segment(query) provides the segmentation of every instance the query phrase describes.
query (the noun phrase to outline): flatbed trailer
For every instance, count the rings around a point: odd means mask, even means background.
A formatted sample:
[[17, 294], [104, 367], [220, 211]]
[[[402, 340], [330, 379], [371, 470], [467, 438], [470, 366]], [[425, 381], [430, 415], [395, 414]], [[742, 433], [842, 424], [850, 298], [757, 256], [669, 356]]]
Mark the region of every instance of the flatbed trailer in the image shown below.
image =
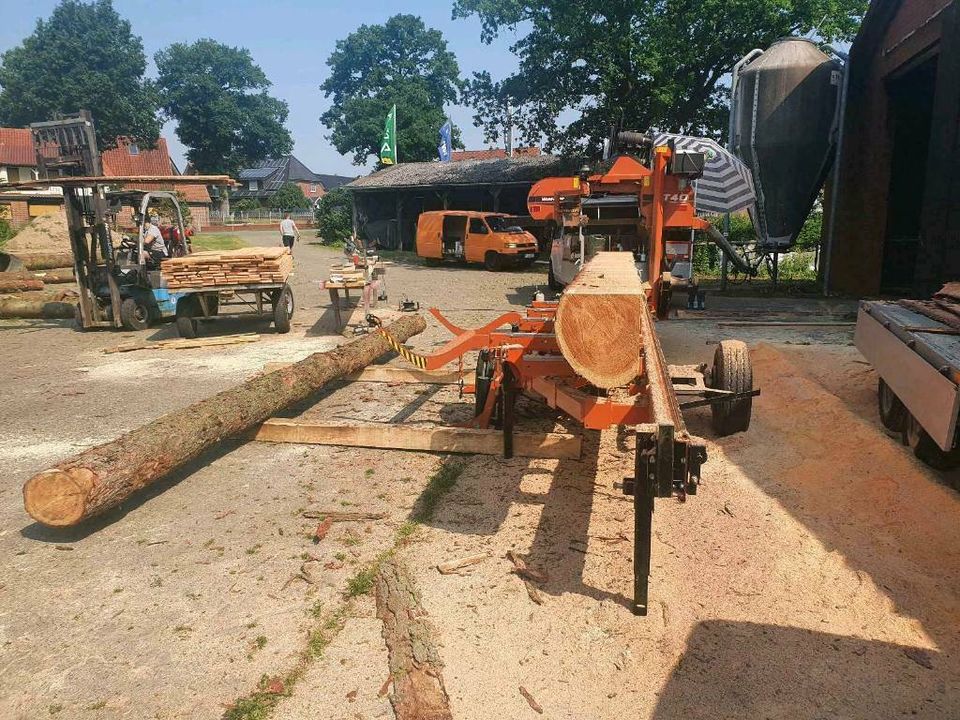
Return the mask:
[[198, 337], [199, 332], [199, 321], [220, 316], [247, 316], [251, 315], [271, 317], [277, 333], [286, 333], [290, 330], [295, 304], [292, 290], [287, 282], [269, 283], [233, 284], [171, 290], [160, 289], [164, 296], [157, 298], [163, 309], [174, 314], [179, 335], [188, 338]]
[[863, 301], [860, 305], [855, 333], [855, 346], [879, 374], [878, 403], [881, 420], [888, 429], [901, 435], [903, 442], [911, 447], [918, 458], [937, 469], [946, 469], [960, 465], [960, 440], [958, 436], [958, 417], [960, 413], [960, 331], [895, 302], [881, 301]]

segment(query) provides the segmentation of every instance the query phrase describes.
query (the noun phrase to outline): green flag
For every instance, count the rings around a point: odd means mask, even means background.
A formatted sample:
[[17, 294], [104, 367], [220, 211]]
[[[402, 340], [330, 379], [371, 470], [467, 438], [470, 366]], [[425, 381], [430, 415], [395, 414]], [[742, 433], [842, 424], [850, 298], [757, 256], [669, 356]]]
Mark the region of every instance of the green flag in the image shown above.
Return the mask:
[[381, 163], [385, 165], [391, 165], [397, 163], [396, 130], [396, 105], [394, 105], [387, 116], [381, 141], [380, 156]]

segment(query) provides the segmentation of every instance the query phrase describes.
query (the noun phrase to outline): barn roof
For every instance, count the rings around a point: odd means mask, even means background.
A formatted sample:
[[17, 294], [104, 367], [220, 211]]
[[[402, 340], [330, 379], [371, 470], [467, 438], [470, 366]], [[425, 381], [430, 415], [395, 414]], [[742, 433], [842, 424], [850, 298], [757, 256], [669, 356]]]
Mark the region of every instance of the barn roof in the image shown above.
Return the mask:
[[0, 165], [23, 166], [35, 167], [37, 163], [33, 146], [31, 133], [30, 129], [12, 128], [0, 128]]
[[[176, 170], [170, 157], [165, 139], [160, 137], [154, 148], [140, 148], [137, 144], [124, 140], [118, 141], [117, 146], [102, 152], [101, 157], [104, 175], [117, 177], [179, 174]], [[210, 197], [206, 185], [196, 185], [181, 185], [176, 188], [184, 197], [188, 203], [210, 204]], [[152, 190], [169, 189], [169, 186], [159, 183], [141, 183], [126, 186], [133, 189]]]
[[548, 176], [568, 174], [577, 164], [569, 159], [550, 155], [534, 156], [448, 162], [430, 162], [402, 163], [385, 168], [351, 182], [345, 187], [354, 191], [367, 191], [421, 187], [449, 187], [453, 186], [530, 184]]

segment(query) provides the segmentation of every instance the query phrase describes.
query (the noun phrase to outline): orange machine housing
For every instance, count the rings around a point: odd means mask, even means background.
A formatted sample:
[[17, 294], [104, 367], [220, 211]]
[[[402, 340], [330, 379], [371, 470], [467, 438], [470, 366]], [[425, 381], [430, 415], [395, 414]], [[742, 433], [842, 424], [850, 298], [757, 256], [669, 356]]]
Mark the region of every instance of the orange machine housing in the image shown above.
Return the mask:
[[581, 211], [584, 199], [614, 195], [631, 195], [636, 197], [640, 219], [647, 232], [646, 255], [650, 285], [648, 300], [653, 311], [657, 312], [662, 295], [661, 291], [666, 255], [665, 231], [678, 230], [705, 230], [710, 224], [695, 215], [695, 192], [693, 184], [687, 177], [669, 174], [668, 167], [672, 152], [667, 145], [653, 148], [651, 166], [647, 167], [636, 157], [625, 155], [618, 156], [607, 172], [586, 177], [560, 177], [546, 178], [534, 184], [528, 196], [528, 210], [534, 220], [551, 222], [565, 229], [590, 225], [590, 219]]

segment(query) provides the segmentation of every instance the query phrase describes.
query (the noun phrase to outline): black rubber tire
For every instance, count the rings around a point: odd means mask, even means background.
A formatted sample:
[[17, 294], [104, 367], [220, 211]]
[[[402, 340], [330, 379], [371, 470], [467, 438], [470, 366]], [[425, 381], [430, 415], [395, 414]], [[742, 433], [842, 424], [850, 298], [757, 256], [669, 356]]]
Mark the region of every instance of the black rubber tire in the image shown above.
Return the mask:
[[552, 265], [552, 260], [550, 260], [548, 266], [548, 285], [551, 290], [555, 292], [561, 292], [565, 286], [557, 280]]
[[908, 412], [906, 408], [881, 377], [878, 382], [878, 410], [882, 424], [889, 430], [896, 432], [904, 432]]
[[478, 357], [475, 370], [475, 416], [479, 416], [483, 410], [488, 396], [492, 379], [493, 364], [489, 357], [489, 350], [481, 350]]
[[199, 336], [199, 323], [195, 316], [199, 310], [197, 300], [191, 296], [180, 300], [177, 305], [176, 316], [175, 323], [180, 337], [188, 339], [193, 339]]
[[937, 470], [952, 470], [960, 466], [960, 448], [955, 447], [949, 451], [943, 451], [923, 428], [910, 412], [905, 410], [906, 414], [902, 435], [904, 443], [912, 449], [915, 456], [920, 461]]
[[275, 293], [272, 299], [273, 309], [273, 321], [276, 332], [282, 334], [288, 333], [291, 328], [291, 320], [293, 316], [295, 306], [293, 293], [289, 286], [285, 285], [284, 287]]
[[487, 270], [495, 272], [500, 270], [502, 266], [502, 260], [500, 255], [496, 251], [490, 250], [484, 255], [484, 265]]
[[[712, 375], [712, 388], [734, 392], [745, 392], [753, 389], [752, 367], [746, 343], [738, 340], [725, 340], [720, 342], [715, 351]], [[752, 396], [738, 400], [714, 402], [711, 406], [713, 428], [718, 435], [725, 436], [749, 429], [752, 411]]]
[[122, 300], [120, 307], [120, 313], [121, 321], [124, 327], [129, 330], [143, 330], [150, 326], [150, 315], [149, 308], [143, 303], [132, 297], [129, 297]]

